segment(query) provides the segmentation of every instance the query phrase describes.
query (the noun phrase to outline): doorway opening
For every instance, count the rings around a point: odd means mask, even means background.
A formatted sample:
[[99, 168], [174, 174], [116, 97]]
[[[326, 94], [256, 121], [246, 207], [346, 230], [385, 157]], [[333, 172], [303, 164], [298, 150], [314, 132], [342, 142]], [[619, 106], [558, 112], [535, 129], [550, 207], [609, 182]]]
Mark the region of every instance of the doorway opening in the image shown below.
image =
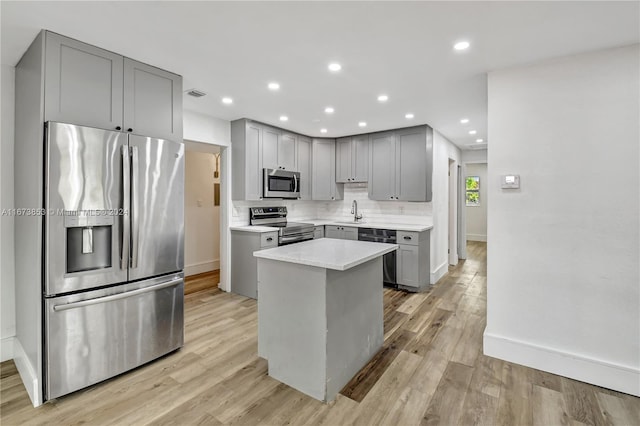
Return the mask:
[[465, 223], [465, 233], [467, 241], [476, 241], [487, 242], [487, 206], [488, 202], [487, 197], [487, 162], [484, 163], [467, 163], [465, 167], [465, 214], [466, 218]]
[[221, 146], [195, 142], [185, 140], [185, 192], [184, 196], [185, 220], [185, 254], [185, 295], [199, 291], [218, 288], [220, 282], [221, 254], [221, 190]]
[[458, 211], [457, 212], [458, 199], [457, 194], [458, 192], [456, 183], [458, 174], [456, 161], [450, 157], [448, 160], [448, 241], [448, 261], [449, 265], [456, 265], [458, 262]]

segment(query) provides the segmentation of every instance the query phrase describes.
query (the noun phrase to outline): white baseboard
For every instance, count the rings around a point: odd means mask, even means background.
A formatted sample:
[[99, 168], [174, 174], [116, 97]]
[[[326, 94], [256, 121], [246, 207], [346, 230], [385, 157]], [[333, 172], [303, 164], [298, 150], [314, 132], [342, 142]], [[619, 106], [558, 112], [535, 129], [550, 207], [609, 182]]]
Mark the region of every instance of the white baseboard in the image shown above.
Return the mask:
[[14, 354], [14, 362], [29, 396], [34, 407], [40, 406], [43, 402], [42, 397], [42, 389], [38, 377], [36, 368], [31, 364], [18, 339], [14, 338], [13, 346]]
[[211, 261], [201, 262], [188, 265], [185, 265], [184, 272], [185, 272], [185, 276], [189, 276], [220, 269], [220, 260], [216, 259]]
[[0, 363], [14, 358], [14, 336], [10, 336], [2, 339], [0, 339]]
[[482, 234], [467, 234], [467, 241], [479, 241], [486, 242], [487, 240], [487, 236]]
[[627, 366], [589, 357], [579, 354], [571, 353], [552, 348], [513, 339], [493, 334], [484, 330], [484, 354], [490, 356], [577, 380], [640, 397], [640, 369], [636, 366]]
[[434, 284], [448, 272], [448, 261], [445, 261], [445, 262], [436, 268], [436, 270], [431, 272], [431, 284]]

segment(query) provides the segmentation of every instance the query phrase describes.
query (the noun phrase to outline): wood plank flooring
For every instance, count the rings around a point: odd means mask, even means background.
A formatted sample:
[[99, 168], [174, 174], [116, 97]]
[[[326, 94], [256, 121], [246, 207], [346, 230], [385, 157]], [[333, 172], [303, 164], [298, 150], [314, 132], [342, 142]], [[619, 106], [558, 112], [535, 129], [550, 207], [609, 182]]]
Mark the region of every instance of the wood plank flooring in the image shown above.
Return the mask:
[[179, 351], [128, 373], [33, 409], [12, 361], [0, 364], [0, 422], [3, 426], [24, 424], [157, 425], [235, 424], [246, 425], [524, 425], [640, 425], [640, 398], [634, 397], [484, 356], [482, 352], [482, 335], [485, 325], [486, 288], [486, 247], [484, 243], [470, 242], [468, 249], [469, 259], [455, 267], [426, 294], [410, 294], [385, 288], [384, 297], [385, 340], [383, 348], [342, 391], [334, 403], [323, 404], [268, 377], [266, 361], [257, 357], [257, 306], [254, 300], [222, 292], [216, 287], [190, 294], [185, 299], [185, 346]]
[[205, 290], [212, 290], [216, 289], [220, 281], [220, 269], [212, 271], [203, 273], [189, 276], [185, 278], [184, 294], [186, 295]]

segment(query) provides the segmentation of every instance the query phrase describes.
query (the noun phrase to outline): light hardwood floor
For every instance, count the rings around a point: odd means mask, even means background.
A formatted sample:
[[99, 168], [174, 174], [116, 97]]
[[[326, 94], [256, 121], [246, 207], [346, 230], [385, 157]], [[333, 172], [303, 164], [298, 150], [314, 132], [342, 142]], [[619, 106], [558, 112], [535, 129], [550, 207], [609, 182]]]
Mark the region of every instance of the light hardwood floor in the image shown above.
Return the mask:
[[187, 295], [197, 292], [205, 290], [212, 290], [216, 289], [220, 280], [220, 269], [212, 271], [189, 276], [185, 278], [184, 294]]
[[468, 260], [454, 268], [427, 293], [414, 295], [385, 289], [385, 341], [383, 349], [343, 390], [334, 403], [325, 405], [267, 376], [267, 362], [257, 357], [257, 308], [254, 300], [221, 292], [217, 287], [186, 296], [185, 345], [180, 351], [128, 373], [34, 409], [31, 405], [12, 361], [1, 364], [1, 425], [31, 424], [128, 424], [187, 425], [191, 424], [290, 425], [476, 425], [581, 425], [640, 425], [640, 399], [482, 355], [482, 333], [485, 326], [486, 280], [486, 244], [470, 243]]

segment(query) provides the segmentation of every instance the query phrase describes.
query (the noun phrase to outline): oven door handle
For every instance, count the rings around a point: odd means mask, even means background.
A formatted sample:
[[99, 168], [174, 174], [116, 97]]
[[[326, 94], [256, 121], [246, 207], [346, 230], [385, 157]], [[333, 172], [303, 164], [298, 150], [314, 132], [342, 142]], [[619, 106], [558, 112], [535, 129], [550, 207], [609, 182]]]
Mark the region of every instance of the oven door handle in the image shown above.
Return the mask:
[[305, 241], [303, 240], [313, 239], [314, 235], [314, 232], [308, 232], [306, 233], [298, 234], [290, 236], [284, 236], [280, 238], [279, 243], [282, 244], [299, 241]]

